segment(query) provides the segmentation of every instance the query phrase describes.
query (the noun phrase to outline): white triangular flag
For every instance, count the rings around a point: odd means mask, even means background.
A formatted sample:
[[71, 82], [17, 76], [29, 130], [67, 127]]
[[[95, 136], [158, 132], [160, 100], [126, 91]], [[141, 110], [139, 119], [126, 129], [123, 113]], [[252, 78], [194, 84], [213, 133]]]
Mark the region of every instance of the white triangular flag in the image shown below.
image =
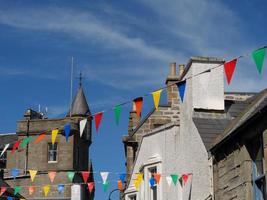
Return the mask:
[[110, 172], [100, 172], [103, 182], [104, 183], [106, 183], [109, 173]]
[[166, 179], [167, 182], [170, 187], [172, 183], [172, 179], [171, 176], [167, 176]]
[[0, 157], [2, 157], [2, 156], [4, 153], [8, 148], [10, 144], [6, 144], [2, 152], [1, 153]]
[[87, 119], [84, 119], [80, 121], [80, 137], [82, 137], [83, 133], [84, 130], [87, 122]]

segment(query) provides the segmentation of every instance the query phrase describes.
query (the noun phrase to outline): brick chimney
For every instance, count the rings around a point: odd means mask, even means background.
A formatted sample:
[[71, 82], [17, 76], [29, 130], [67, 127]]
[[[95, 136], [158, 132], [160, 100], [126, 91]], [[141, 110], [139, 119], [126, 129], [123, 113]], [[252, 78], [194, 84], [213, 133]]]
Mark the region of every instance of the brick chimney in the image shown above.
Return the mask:
[[128, 135], [130, 135], [131, 136], [135, 127], [137, 126], [140, 121], [140, 116], [138, 116], [136, 110], [135, 105], [133, 102], [133, 107], [132, 112], [131, 110], [129, 116], [128, 131]]
[[[178, 91], [177, 87], [175, 83], [179, 81], [179, 76], [181, 76], [176, 73], [176, 64], [174, 61], [172, 64], [171, 62], [169, 66], [170, 70], [170, 71], [165, 83], [167, 87], [167, 99], [168, 105], [171, 105], [171, 107], [175, 107], [173, 108], [179, 107], [179, 104]], [[180, 72], [181, 74], [181, 70], [180, 68]]]

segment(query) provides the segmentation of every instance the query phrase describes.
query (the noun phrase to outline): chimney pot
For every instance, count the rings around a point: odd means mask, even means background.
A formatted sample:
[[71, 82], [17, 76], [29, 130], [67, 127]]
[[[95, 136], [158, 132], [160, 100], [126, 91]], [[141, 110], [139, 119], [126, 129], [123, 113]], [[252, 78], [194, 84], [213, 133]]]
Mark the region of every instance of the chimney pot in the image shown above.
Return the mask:
[[180, 64], [179, 67], [179, 75], [181, 76], [183, 73], [185, 69], [185, 65], [184, 64]]
[[174, 62], [169, 64], [170, 68], [170, 74], [168, 75], [172, 76], [176, 76], [176, 63]]

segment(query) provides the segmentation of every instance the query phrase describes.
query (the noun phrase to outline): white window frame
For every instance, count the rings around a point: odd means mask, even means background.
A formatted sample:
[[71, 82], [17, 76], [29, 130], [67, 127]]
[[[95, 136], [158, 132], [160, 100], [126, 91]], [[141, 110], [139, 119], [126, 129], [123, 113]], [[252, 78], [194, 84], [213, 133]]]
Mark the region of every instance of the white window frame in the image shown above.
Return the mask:
[[[56, 145], [57, 149], [56, 147], [56, 150], [50, 150], [49, 147], [51, 144], [53, 147], [52, 143], [48, 143], [47, 150], [47, 159], [48, 163], [58, 163], [58, 143], [57, 142], [53, 145]], [[56, 153], [56, 160], [55, 161], [53, 160], [49, 160], [50, 156], [49, 155], [50, 151], [55, 151]]]

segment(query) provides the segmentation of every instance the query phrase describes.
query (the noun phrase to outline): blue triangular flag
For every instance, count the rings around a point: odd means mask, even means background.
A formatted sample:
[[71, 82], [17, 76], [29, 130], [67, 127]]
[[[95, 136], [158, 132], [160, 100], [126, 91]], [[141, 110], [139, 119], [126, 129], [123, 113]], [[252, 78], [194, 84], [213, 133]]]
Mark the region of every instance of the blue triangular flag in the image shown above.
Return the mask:
[[70, 134], [71, 126], [70, 124], [66, 124], [64, 127], [64, 130], [67, 143], [68, 142], [68, 138]]
[[186, 88], [186, 80], [183, 81], [179, 82], [178, 81], [177, 85], [179, 92], [182, 103], [183, 102], [185, 90]]
[[17, 177], [19, 173], [19, 169], [15, 168], [12, 168], [11, 170], [11, 174], [14, 179], [16, 179], [16, 177]]
[[124, 173], [120, 174], [120, 178], [119, 178], [124, 184], [126, 176], [126, 175], [127, 174]]
[[63, 191], [64, 187], [64, 185], [62, 184], [58, 184], [57, 189], [58, 189], [58, 193], [61, 193]]
[[154, 177], [151, 177], [149, 181], [150, 183], [150, 185], [151, 187], [155, 185], [155, 181]]
[[13, 200], [13, 198], [9, 196], [8, 195], [7, 200]]

